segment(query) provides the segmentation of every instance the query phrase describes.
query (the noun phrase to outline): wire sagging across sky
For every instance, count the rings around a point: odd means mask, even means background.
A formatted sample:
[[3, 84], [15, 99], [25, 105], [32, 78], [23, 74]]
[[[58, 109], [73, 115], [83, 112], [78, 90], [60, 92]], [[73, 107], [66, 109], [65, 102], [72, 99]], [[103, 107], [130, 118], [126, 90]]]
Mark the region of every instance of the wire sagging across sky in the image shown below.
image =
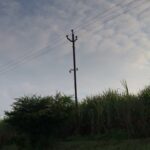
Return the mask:
[[[81, 24], [74, 28], [78, 31], [76, 32], [81, 32], [82, 35], [82, 30], [86, 28], [92, 24], [96, 23], [96, 22], [100, 21], [99, 26], [101, 27], [110, 21], [117, 18], [122, 15], [128, 13], [129, 11], [133, 11], [133, 9], [135, 9], [140, 6], [146, 3], [147, 3], [147, 1], [136, 0], [128, 1], [118, 1], [120, 2], [116, 4], [109, 8], [109, 9], [97, 14], [97, 15], [92, 18], [88, 19], [88, 20], [85, 24]], [[12, 62], [12, 61], [9, 62], [5, 65], [0, 68], [0, 75], [4, 74], [9, 71], [12, 70], [16, 69], [18, 65], [20, 65], [32, 60], [38, 57], [40, 57], [50, 52], [57, 47], [61, 46], [65, 42], [64, 35], [63, 35], [54, 42], [58, 44], [50, 44], [44, 48], [37, 50], [33, 50], [29, 52], [31, 53], [26, 53], [18, 58], [14, 59], [16, 60]], [[91, 33], [92, 35], [93, 31], [91, 28]], [[131, 9], [130, 6], [130, 5], [133, 5]], [[117, 11], [116, 9], [117, 7]]]

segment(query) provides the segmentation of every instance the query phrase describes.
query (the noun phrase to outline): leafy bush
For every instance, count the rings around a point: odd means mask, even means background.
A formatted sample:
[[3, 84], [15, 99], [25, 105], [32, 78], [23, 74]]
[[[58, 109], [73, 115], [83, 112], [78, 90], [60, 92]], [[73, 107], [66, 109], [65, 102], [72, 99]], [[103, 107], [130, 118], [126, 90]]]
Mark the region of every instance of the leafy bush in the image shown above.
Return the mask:
[[26, 135], [30, 140], [30, 141], [33, 146], [33, 147], [37, 144], [38, 140], [45, 139], [42, 141], [48, 141], [48, 139], [52, 136], [62, 136], [60, 137], [66, 136], [73, 130], [74, 126], [73, 119], [72, 120], [74, 113], [74, 104], [71, 98], [71, 97], [66, 96], [59, 93], [58, 92], [55, 96], [43, 97], [37, 96], [27, 97], [27, 96], [16, 99], [16, 101], [12, 106], [12, 111], [6, 112], [5, 111], [6, 117], [6, 122], [15, 128], [18, 133]]
[[[114, 133], [118, 133], [127, 137], [150, 137], [150, 86], [146, 87], [142, 90], [136, 95], [130, 94], [126, 83], [124, 80], [123, 85], [124, 83], [125, 92], [119, 93], [118, 91], [109, 89], [101, 94], [89, 97], [86, 97], [83, 101], [79, 103], [79, 127], [75, 127], [77, 126], [76, 119], [77, 113], [74, 102], [71, 97], [58, 93], [54, 96], [40, 97], [42, 96], [33, 96], [29, 97], [27, 96], [16, 99], [16, 101], [12, 106], [12, 110], [6, 113], [5, 120], [5, 124], [9, 125], [9, 127], [13, 128], [15, 135], [14, 141], [20, 145], [23, 145], [22, 141], [25, 141], [26, 145], [32, 145], [31, 149], [35, 149], [35, 145], [39, 145], [44, 146], [48, 145], [48, 142], [55, 137], [62, 138], [75, 135], [77, 130], [79, 135], [100, 135], [102, 138], [102, 135], [108, 135], [113, 133], [113, 137], [115, 137]], [[12, 132], [9, 133], [7, 129], [5, 130], [3, 129], [5, 134], [10, 136]], [[0, 139], [2, 134], [1, 130], [2, 126], [0, 122]], [[79, 128], [79, 130], [75, 129]]]

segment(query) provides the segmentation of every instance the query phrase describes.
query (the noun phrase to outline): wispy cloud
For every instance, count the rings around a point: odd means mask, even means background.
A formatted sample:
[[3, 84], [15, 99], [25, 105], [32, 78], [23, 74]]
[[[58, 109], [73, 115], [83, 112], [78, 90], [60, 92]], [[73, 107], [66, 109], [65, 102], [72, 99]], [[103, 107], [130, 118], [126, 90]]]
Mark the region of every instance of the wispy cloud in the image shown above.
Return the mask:
[[[9, 62], [12, 62], [7, 66], [7, 70], [13, 63], [18, 64], [18, 59], [21, 58], [34, 51], [43, 50], [48, 46], [47, 50], [51, 51], [46, 55], [22, 65], [18, 65], [15, 71], [5, 73], [5, 76], [1, 76], [1, 91], [0, 96], [3, 100], [3, 108], [0, 113], [9, 108], [13, 98], [28, 93], [50, 94], [57, 90], [63, 91], [68, 94], [73, 94], [73, 88], [72, 75], [69, 75], [68, 71], [72, 66], [72, 52], [70, 43], [65, 42], [63, 45], [57, 46], [60, 41], [65, 41], [65, 35], [70, 33], [70, 29], [75, 28], [76, 34], [80, 37], [76, 44], [77, 48], [77, 64], [79, 68], [78, 85], [80, 98], [88, 94], [96, 93], [108, 87], [118, 88], [120, 85], [120, 80], [125, 79], [130, 82], [131, 90], [135, 91], [136, 87], [143, 87], [147, 82], [150, 71], [147, 69], [149, 65], [150, 55], [149, 51], [150, 47], [149, 41], [150, 39], [150, 21], [149, 17], [150, 13], [150, 2], [145, 0], [130, 0], [126, 1], [118, 0], [103, 0], [99, 1], [95, 0], [77, 0], [73, 1], [67, 0], [47, 0], [43, 1], [37, 0], [24, 0], [20, 1], [16, 0], [0, 0], [0, 20], [1, 24], [0, 29], [0, 74], [1, 72], [1, 68]], [[56, 46], [57, 47], [52, 50], [51, 47]], [[134, 7], [139, 4], [136, 8]]]

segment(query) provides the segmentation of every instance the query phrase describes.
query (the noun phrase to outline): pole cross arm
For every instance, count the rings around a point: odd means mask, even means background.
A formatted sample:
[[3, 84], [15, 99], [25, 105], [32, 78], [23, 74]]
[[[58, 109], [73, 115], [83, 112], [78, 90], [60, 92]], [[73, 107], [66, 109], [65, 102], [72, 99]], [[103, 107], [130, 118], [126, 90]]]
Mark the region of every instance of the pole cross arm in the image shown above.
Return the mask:
[[69, 35], [66, 35], [66, 37], [70, 42], [74, 42], [69, 38]]
[[73, 41], [77, 41], [78, 39], [77, 35], [76, 37], [75, 35], [75, 40]]

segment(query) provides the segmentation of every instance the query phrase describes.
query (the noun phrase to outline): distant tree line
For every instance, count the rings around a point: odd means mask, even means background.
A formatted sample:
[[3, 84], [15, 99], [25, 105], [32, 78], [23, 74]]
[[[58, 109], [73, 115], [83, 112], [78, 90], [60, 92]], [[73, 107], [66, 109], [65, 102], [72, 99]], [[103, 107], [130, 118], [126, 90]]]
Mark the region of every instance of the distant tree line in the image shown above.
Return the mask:
[[5, 112], [5, 118], [0, 123], [0, 145], [13, 141], [23, 146], [25, 142], [35, 148], [35, 147], [40, 141], [40, 145], [45, 145], [51, 140], [55, 138], [63, 138], [76, 135], [99, 135], [110, 134], [113, 132], [117, 133], [118, 132], [124, 133], [128, 138], [150, 137], [150, 86], [146, 87], [137, 94], [135, 95], [129, 93], [128, 88], [126, 82], [122, 82], [125, 88], [125, 92], [120, 93], [116, 90], [109, 89], [101, 94], [95, 96], [87, 97], [79, 103], [79, 126], [77, 131], [76, 114], [76, 110], [74, 101], [72, 97], [68, 96], [58, 93], [54, 96], [50, 96], [44, 97], [34, 95], [21, 97], [16, 99], [12, 106], [12, 110]]

